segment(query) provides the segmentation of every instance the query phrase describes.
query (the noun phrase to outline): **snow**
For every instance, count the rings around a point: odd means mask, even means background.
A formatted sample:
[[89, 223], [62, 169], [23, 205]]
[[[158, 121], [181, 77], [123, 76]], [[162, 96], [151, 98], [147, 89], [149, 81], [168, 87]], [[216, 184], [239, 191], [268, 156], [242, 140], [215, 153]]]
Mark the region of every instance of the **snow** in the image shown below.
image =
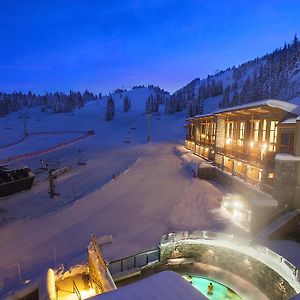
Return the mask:
[[300, 243], [292, 240], [285, 240], [281, 239], [283, 240], [266, 240], [262, 241], [266, 247], [270, 248], [271, 249], [280, 255], [281, 255], [298, 268], [300, 268], [300, 259], [299, 255], [300, 249]]
[[[175, 245], [186, 244], [201, 244], [207, 245], [226, 248], [231, 249], [238, 252], [243, 253], [261, 262], [272, 269], [279, 274], [288, 281], [290, 285], [294, 288], [297, 293], [300, 293], [300, 283], [297, 279], [295, 275], [289, 267], [281, 260], [280, 256], [273, 253], [269, 250], [267, 252], [265, 248], [255, 245], [251, 244], [245, 240], [238, 240], [224, 239], [220, 235], [215, 239], [198, 239], [192, 240], [190, 239], [177, 241]], [[165, 246], [172, 245], [172, 243], [167, 243], [163, 245]]]
[[40, 151], [52, 147], [56, 145], [65, 143], [67, 141], [75, 139], [83, 135], [83, 133], [67, 133], [59, 134], [61, 133], [54, 134], [50, 134], [44, 133], [46, 134], [33, 135], [28, 137], [22, 142], [13, 146], [11, 146], [1, 150], [0, 157], [0, 161], [5, 159], [9, 157], [27, 154], [31, 152]]
[[196, 299], [194, 300], [208, 299], [203, 295], [195, 288], [189, 283], [179, 275], [174, 272], [170, 271], [165, 271], [139, 281], [127, 286], [118, 289], [114, 291], [103, 294], [90, 299], [109, 300], [109, 299], [120, 300], [149, 300], [162, 300], [160, 299], [169, 300], [183, 300], [187, 299], [191, 300]]
[[[82, 141], [39, 155], [21, 160], [34, 169], [38, 168], [40, 159], [58, 159], [62, 166], [70, 166], [70, 172], [58, 178], [57, 183], [61, 196], [51, 199], [48, 194], [49, 184], [47, 178], [48, 173], [38, 175], [36, 184], [31, 190], [1, 199], [0, 206], [0, 233], [1, 239], [0, 258], [0, 296], [18, 285], [18, 270], [15, 263], [21, 264], [22, 280], [39, 278], [49, 267], [55, 268], [58, 264], [73, 265], [86, 260], [86, 248], [93, 232], [97, 236], [112, 235], [112, 243], [103, 246], [104, 257], [109, 261], [150, 249], [159, 243], [160, 236], [170, 231], [203, 229], [222, 230], [231, 224], [218, 211], [214, 211], [219, 205], [224, 189], [215, 183], [193, 178], [191, 165], [181, 157], [188, 151], [180, 152], [176, 147], [183, 144], [185, 133], [185, 112], [172, 115], [151, 116], [150, 124], [151, 136], [151, 143], [147, 145], [147, 117], [143, 115], [146, 98], [132, 98], [132, 110], [122, 113], [122, 101], [116, 101], [116, 116], [111, 122], [104, 121], [105, 103], [90, 103], [80, 110], [70, 113], [53, 115], [41, 113], [37, 110], [28, 111], [30, 118], [27, 123], [29, 131], [49, 131], [49, 128], [58, 131], [94, 129], [96, 134]], [[16, 138], [18, 130], [23, 132], [16, 114], [10, 116], [11, 132]], [[4, 124], [8, 121], [0, 119], [1, 134], [8, 135]], [[79, 151], [87, 162], [85, 166], [78, 165]], [[28, 151], [31, 146], [24, 143], [24, 151]]]
[[[226, 108], [222, 109], [218, 109], [210, 113], [203, 115], [206, 116], [214, 115], [216, 114], [231, 111], [254, 108], [256, 107], [267, 106], [284, 110], [284, 111], [295, 114], [296, 116], [300, 115], [300, 106], [295, 104], [289, 103], [289, 102], [271, 99], [267, 99], [267, 100], [258, 101], [236, 106]], [[202, 115], [201, 115], [197, 115], [193, 118], [202, 117]]]
[[294, 98], [290, 100], [288, 101], [293, 104], [300, 105], [300, 97], [295, 97], [297, 98]]
[[218, 95], [220, 96], [210, 97], [204, 100], [203, 109], [203, 113], [206, 114], [210, 114], [219, 109], [219, 104], [222, 99], [222, 95]]
[[296, 156], [286, 153], [278, 153], [277, 155], [276, 153], [275, 160], [286, 161], [300, 161], [300, 156]]
[[290, 118], [285, 120], [280, 124], [296, 124], [296, 122], [297, 118]]
[[267, 226], [263, 229], [260, 235], [265, 238], [269, 237], [271, 234], [280, 228], [285, 224], [286, 224], [300, 214], [300, 210], [293, 210], [295, 211], [290, 211], [284, 214], [278, 218], [273, 222]]
[[[152, 248], [158, 244], [161, 236], [166, 233], [182, 230], [210, 230], [240, 233], [241, 231], [226, 218], [219, 209], [222, 197], [227, 191], [215, 182], [193, 178], [193, 170], [201, 160], [182, 147], [185, 135], [185, 112], [172, 115], [153, 115], [150, 119], [150, 129], [151, 143], [147, 144], [147, 118], [144, 113], [146, 99], [151, 92], [145, 88], [125, 92], [131, 100], [131, 110], [124, 114], [122, 110], [123, 101], [118, 94], [114, 94], [116, 111], [114, 119], [108, 122], [104, 120], [104, 116], [106, 105], [105, 101], [91, 103], [73, 113], [55, 114], [42, 113], [37, 109], [25, 110], [30, 117], [27, 121], [28, 132], [67, 131], [75, 130], [85, 132], [89, 129], [95, 130], [95, 135], [85, 139], [40, 155], [26, 158], [20, 161], [35, 169], [40, 167], [40, 159], [58, 159], [62, 167], [69, 166], [70, 172], [59, 177], [57, 181], [60, 196], [52, 199], [48, 195], [49, 184], [47, 178], [48, 173], [37, 175], [36, 185], [28, 191], [0, 199], [0, 234], [1, 238], [0, 257], [0, 297], [19, 285], [18, 269], [16, 263], [20, 265], [22, 280], [36, 280], [49, 268], [54, 268], [61, 264], [70, 266], [87, 260], [86, 248], [93, 233], [97, 236], [111, 236], [111, 242], [102, 246], [103, 257], [109, 261], [135, 254]], [[18, 117], [18, 112], [0, 120], [0, 146], [22, 138], [23, 126], [22, 121]], [[19, 155], [36, 149], [34, 145], [26, 142], [13, 148]], [[56, 144], [55, 139], [49, 139], [37, 142], [41, 149]], [[12, 154], [0, 149], [0, 156], [4, 158]], [[85, 166], [78, 165], [81, 156], [86, 162]], [[65, 140], [70, 139], [67, 133], [60, 136]]]

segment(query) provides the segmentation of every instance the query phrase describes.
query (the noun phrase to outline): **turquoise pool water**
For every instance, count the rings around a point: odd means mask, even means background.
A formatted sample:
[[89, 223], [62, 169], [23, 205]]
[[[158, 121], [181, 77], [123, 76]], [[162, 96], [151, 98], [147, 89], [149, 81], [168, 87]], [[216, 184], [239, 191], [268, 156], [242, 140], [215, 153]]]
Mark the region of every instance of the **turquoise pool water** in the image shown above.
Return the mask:
[[[201, 293], [211, 300], [241, 300], [243, 299], [239, 296], [233, 291], [229, 289], [225, 286], [217, 282], [210, 279], [207, 279], [203, 277], [192, 276], [188, 278], [190, 279], [191, 277], [191, 282], [194, 287], [198, 289]], [[213, 294], [211, 295], [208, 294], [208, 286], [211, 282], [213, 285]]]

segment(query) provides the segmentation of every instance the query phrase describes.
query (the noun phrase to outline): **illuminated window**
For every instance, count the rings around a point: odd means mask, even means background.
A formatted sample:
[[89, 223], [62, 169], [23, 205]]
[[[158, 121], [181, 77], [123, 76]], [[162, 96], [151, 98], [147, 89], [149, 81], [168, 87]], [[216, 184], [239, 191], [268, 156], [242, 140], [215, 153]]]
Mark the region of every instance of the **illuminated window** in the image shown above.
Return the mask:
[[245, 122], [240, 122], [239, 133], [238, 144], [239, 146], [243, 146], [244, 135], [245, 133]]
[[233, 122], [228, 122], [227, 125], [227, 132], [226, 137], [228, 138], [232, 138], [233, 136], [233, 124], [234, 126]]
[[199, 126], [196, 126], [195, 129], [195, 138], [198, 143], [200, 140], [200, 133]]
[[273, 179], [274, 177], [274, 173], [270, 172], [269, 174], [268, 172], [268, 177], [269, 179]]
[[276, 150], [277, 134], [277, 127], [278, 121], [271, 121], [270, 126], [270, 137], [269, 139], [270, 143], [269, 147], [269, 151], [275, 152]]
[[265, 142], [266, 140], [266, 136], [267, 122], [265, 118], [263, 121], [262, 136], [262, 142]]
[[214, 123], [212, 123], [211, 130], [211, 139], [214, 140], [215, 140], [216, 130], [216, 124]]
[[205, 125], [205, 136], [207, 140], [209, 137], [210, 125], [211, 124], [207, 123]]
[[256, 142], [258, 141], [259, 133], [259, 125], [260, 121], [254, 121], [253, 124], [253, 134], [252, 139], [255, 143]]
[[201, 125], [201, 139], [205, 139], [205, 125], [203, 122]]

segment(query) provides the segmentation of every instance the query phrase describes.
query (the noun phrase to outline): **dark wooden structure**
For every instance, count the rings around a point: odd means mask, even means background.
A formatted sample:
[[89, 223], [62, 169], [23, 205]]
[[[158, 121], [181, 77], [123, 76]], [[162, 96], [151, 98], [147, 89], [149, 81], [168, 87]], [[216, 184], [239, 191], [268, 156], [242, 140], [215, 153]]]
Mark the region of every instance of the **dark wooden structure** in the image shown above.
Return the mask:
[[33, 172], [26, 166], [1, 165], [0, 168], [0, 198], [26, 190], [31, 189], [35, 176]]

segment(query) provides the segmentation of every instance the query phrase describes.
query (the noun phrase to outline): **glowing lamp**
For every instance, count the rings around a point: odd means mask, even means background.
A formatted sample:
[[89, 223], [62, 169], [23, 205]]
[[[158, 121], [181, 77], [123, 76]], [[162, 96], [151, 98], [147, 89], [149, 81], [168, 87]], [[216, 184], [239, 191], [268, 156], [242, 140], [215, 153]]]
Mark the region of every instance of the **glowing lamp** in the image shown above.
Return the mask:
[[253, 148], [254, 148], [255, 144], [256, 143], [252, 141], [251, 143], [250, 141], [250, 147]]
[[227, 138], [226, 140], [226, 144], [231, 144], [232, 143], [232, 139], [231, 138]]
[[267, 150], [268, 145], [266, 144], [262, 144], [261, 147], [263, 150]]
[[239, 209], [243, 208], [243, 205], [240, 201], [236, 200], [233, 202], [233, 206], [236, 208], [241, 208]]

